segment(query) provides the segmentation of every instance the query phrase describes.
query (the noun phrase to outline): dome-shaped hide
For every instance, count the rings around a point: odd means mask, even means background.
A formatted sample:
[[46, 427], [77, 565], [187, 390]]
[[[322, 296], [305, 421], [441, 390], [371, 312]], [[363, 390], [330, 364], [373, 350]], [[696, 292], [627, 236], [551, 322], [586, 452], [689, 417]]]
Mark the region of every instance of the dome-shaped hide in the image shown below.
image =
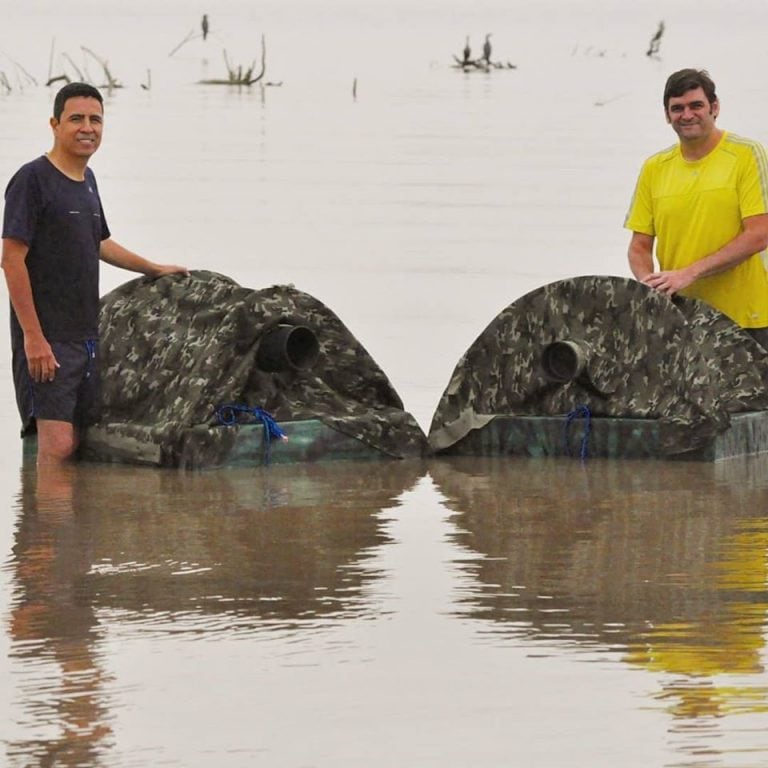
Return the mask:
[[[481, 454], [508, 453], [555, 455], [573, 453], [579, 437], [592, 455], [626, 455], [645, 456], [687, 454], [705, 449], [731, 425], [732, 414], [768, 408], [768, 354], [750, 335], [719, 312], [696, 300], [677, 298], [672, 300], [636, 281], [619, 277], [587, 276], [558, 281], [528, 293], [501, 311], [461, 358], [438, 405], [429, 434], [430, 446], [437, 452]], [[768, 449], [768, 432], [759, 435], [749, 423], [750, 452]], [[731, 445], [730, 455], [741, 450]]]
[[[82, 455], [95, 460], [139, 462], [163, 466], [202, 467], [253, 463], [265, 458], [274, 461], [314, 461], [323, 459], [421, 456], [427, 440], [413, 417], [406, 411], [388, 379], [337, 316], [316, 299], [287, 285], [252, 291], [217, 273], [195, 271], [189, 276], [169, 276], [154, 280], [139, 278], [117, 288], [102, 298], [100, 350], [103, 390], [101, 421], [85, 433]], [[289, 440], [271, 442], [266, 433], [276, 423]]]

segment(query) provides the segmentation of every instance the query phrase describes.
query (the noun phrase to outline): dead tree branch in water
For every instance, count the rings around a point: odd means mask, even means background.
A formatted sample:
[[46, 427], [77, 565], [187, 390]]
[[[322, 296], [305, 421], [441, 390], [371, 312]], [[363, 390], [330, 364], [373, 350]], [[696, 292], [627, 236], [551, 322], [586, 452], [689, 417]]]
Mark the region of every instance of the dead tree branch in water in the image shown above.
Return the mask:
[[[15, 69], [16, 78], [20, 88], [22, 88], [26, 85], [38, 85], [37, 81], [19, 62], [2, 52], [0, 53], [12, 63]], [[10, 85], [7, 76], [5, 81]]]
[[[64, 52], [60, 55], [65, 63], [74, 70], [77, 81], [92, 84], [94, 82], [88, 70], [88, 56], [93, 59], [101, 66], [106, 82], [97, 86], [110, 90], [123, 87], [112, 74], [107, 61], [103, 59], [90, 49], [81, 45], [81, 50], [85, 56], [82, 69], [68, 53]], [[52, 44], [50, 56], [48, 78], [46, 82], [47, 87], [59, 81], [72, 82], [72, 78], [66, 70], [56, 76], [52, 75], [54, 50]]]
[[52, 73], [55, 48], [55, 36], [51, 42], [51, 46], [49, 54], [49, 62], [48, 73], [47, 84], [50, 84], [51, 78], [53, 77]]
[[[87, 82], [88, 80], [68, 53], [63, 53], [62, 56], [70, 65], [74, 69], [79, 81], [83, 82]], [[68, 76], [67, 78], [68, 82], [69, 80]]]
[[455, 62], [454, 68], [459, 68], [466, 72], [478, 71], [487, 72], [493, 69], [517, 69], [516, 65], [506, 62], [506, 63], [491, 60], [492, 48], [490, 40], [492, 33], [487, 33], [482, 48], [482, 57], [478, 59], [473, 59], [469, 36], [466, 36], [461, 58], [454, 53], [452, 55]]
[[488, 72], [492, 69], [516, 69], [517, 65], [507, 62], [501, 62], [487, 61], [483, 58], [474, 60], [470, 59], [466, 60], [453, 54], [455, 63], [454, 68], [462, 69], [465, 72], [479, 71]]
[[82, 51], [86, 54], [90, 55], [94, 60], [100, 64], [107, 80], [106, 84], [103, 86], [110, 90], [116, 88], [121, 88], [122, 86], [112, 74], [108, 66], [107, 62], [85, 46], [81, 46]]
[[244, 71], [241, 64], [236, 68], [231, 65], [226, 50], [222, 51], [228, 73], [228, 79], [208, 79], [199, 81], [199, 84], [210, 85], [227, 85], [250, 86], [262, 80], [266, 71], [266, 50], [265, 37], [262, 33], [261, 38], [261, 70], [258, 74], [254, 76], [255, 62], [253, 62], [249, 68]]
[[63, 81], [67, 83], [72, 82], [68, 75], [63, 74], [58, 76], [50, 77], [46, 82], [46, 86], [49, 86], [57, 82]]
[[179, 50], [185, 45], [195, 39], [203, 37], [201, 33], [196, 33], [192, 29], [182, 40], [182, 41], [173, 48], [167, 56], [171, 57]]
[[205, 42], [210, 33], [210, 26], [207, 14], [203, 14], [201, 21], [201, 32], [197, 34], [193, 28], [170, 52], [167, 56], [171, 57], [186, 44], [196, 39], [200, 39]]
[[13, 70], [8, 70], [11, 72], [11, 76], [4, 70], [0, 70], [0, 88], [9, 94], [13, 89], [12, 80], [14, 80], [17, 88], [22, 91], [28, 85], [37, 85], [36, 79], [17, 61], [0, 50], [0, 60], [5, 59], [13, 65]]
[[[66, 73], [54, 76], [53, 74], [53, 70], [55, 47], [55, 38], [52, 38], [50, 51], [49, 54], [49, 59], [48, 76], [46, 82], [46, 86], [49, 86], [57, 82], [64, 81], [68, 83], [72, 81]], [[67, 57], [65, 53], [63, 57]]]

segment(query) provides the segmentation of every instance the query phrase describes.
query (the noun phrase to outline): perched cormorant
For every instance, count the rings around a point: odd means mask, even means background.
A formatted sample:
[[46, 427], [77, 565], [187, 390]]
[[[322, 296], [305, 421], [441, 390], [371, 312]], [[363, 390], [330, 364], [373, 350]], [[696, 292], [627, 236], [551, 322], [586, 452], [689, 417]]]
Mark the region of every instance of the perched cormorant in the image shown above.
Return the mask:
[[661, 39], [665, 29], [664, 21], [662, 19], [659, 23], [657, 31], [649, 43], [649, 47], [646, 53], [647, 56], [654, 56], [658, 53]]
[[490, 41], [491, 33], [487, 33], [485, 37], [485, 41], [483, 47], [483, 59], [487, 62], [485, 63], [490, 63], [491, 53], [492, 50]]
[[203, 40], [206, 40], [209, 30], [209, 24], [207, 14], [204, 14], [202, 18], [201, 23], [202, 34]]
[[465, 46], [463, 50], [463, 63], [466, 64], [470, 62], [471, 56], [471, 51], [469, 39], [470, 39], [468, 35], [466, 38]]

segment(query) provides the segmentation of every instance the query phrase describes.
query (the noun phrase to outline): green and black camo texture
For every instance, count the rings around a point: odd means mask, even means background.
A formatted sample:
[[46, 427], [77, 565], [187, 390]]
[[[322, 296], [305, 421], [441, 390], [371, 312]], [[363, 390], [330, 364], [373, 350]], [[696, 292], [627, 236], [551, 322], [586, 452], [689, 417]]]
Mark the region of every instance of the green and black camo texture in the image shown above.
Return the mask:
[[[101, 299], [100, 347], [103, 394], [101, 417], [96, 427], [128, 442], [159, 446], [162, 466], [206, 466], [220, 463], [233, 441], [232, 429], [218, 425], [216, 409], [231, 402], [265, 409], [277, 422], [315, 419], [392, 457], [421, 456], [427, 448], [426, 438], [414, 418], [407, 413], [387, 377], [337, 316], [318, 300], [289, 286], [276, 285], [262, 290], [246, 289], [224, 275], [196, 270], [189, 276], [168, 276], [155, 280], [141, 278], [124, 283]], [[310, 370], [266, 372], [256, 366], [257, 349], [264, 333], [280, 322], [310, 327], [317, 336], [321, 355]], [[203, 440], [200, 436], [200, 425], [209, 425]]]
[[[609, 276], [583, 276], [552, 283], [525, 295], [500, 312], [461, 358], [439, 403], [430, 428], [429, 440], [434, 451], [444, 450], [497, 415], [566, 415], [585, 405], [593, 416], [658, 419], [662, 430], [662, 450], [669, 456], [700, 448], [730, 425], [730, 413], [768, 409], [768, 353], [744, 330], [716, 310], [697, 300], [677, 298], [672, 300], [634, 280]], [[554, 341], [577, 341], [587, 352], [586, 374], [566, 383], [556, 383], [546, 376], [541, 361], [544, 348]]]

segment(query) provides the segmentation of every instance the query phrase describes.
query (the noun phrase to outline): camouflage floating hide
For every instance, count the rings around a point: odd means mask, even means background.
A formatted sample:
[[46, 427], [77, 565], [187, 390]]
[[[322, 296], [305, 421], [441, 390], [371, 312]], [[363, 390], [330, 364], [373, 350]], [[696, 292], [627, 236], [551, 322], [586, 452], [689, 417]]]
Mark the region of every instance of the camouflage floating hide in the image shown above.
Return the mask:
[[[103, 461], [125, 461], [176, 467], [205, 467], [227, 465], [247, 442], [275, 461], [421, 456], [427, 440], [384, 374], [339, 318], [318, 300], [287, 285], [259, 290], [244, 288], [226, 276], [198, 270], [188, 277], [170, 276], [155, 280], [140, 277], [119, 287], [101, 299], [100, 346], [103, 393], [101, 420], [84, 435], [83, 457]], [[303, 369], [264, 370], [260, 362], [260, 347], [273, 329], [290, 325], [311, 330], [316, 338], [316, 363]], [[216, 409], [231, 403], [265, 410], [289, 436], [289, 442], [264, 440], [262, 423], [221, 425]]]
[[[768, 409], [768, 353], [747, 333], [713, 308], [694, 300], [678, 298], [674, 301], [634, 280], [617, 277], [589, 276], [558, 281], [529, 293], [505, 308], [487, 327], [460, 360], [434, 414], [429, 436], [430, 447], [437, 452], [554, 454], [571, 452], [569, 444], [563, 444], [564, 428], [576, 414], [587, 414], [592, 426], [608, 424], [605, 441], [616, 443], [633, 438], [647, 444], [649, 432], [638, 427], [652, 425], [659, 455], [684, 455], [704, 448], [730, 427], [733, 414]], [[558, 443], [554, 448], [543, 446], [545, 423]], [[622, 455], [622, 445], [606, 446], [604, 455]], [[495, 448], [480, 437], [496, 429]], [[494, 421], [506, 423], [503, 437]], [[754, 439], [754, 423], [744, 427]]]

